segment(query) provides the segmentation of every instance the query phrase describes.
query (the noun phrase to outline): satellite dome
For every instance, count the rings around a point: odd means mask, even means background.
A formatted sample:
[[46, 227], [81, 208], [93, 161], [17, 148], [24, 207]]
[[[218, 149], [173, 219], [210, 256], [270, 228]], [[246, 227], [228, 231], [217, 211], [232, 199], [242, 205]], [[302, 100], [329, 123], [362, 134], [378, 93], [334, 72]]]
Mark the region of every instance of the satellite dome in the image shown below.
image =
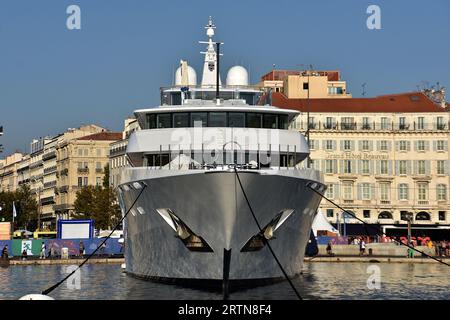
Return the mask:
[[[196, 72], [191, 66], [187, 66], [188, 72], [188, 83], [187, 85], [191, 86], [195, 86], [197, 83], [197, 77]], [[181, 66], [176, 70], [175, 75], [175, 85], [177, 86], [186, 85], [182, 83], [182, 76], [181, 72], [182, 68]]]
[[226, 80], [227, 85], [234, 86], [247, 86], [249, 82], [248, 79], [248, 73], [247, 71], [244, 67], [236, 65], [229, 69]]

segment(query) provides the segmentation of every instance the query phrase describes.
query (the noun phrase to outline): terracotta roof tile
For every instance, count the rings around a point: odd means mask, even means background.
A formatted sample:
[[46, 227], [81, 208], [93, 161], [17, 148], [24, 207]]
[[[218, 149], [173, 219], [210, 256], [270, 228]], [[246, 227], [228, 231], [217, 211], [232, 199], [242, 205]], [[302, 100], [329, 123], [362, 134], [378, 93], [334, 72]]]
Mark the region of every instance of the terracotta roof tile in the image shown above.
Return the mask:
[[106, 141], [114, 141], [121, 140], [122, 138], [122, 133], [120, 132], [99, 132], [101, 133], [97, 133], [82, 137], [77, 139], [78, 140], [87, 140]]
[[[373, 113], [380, 112], [396, 113], [411, 112], [445, 112], [446, 110], [436, 105], [421, 92], [414, 92], [410, 93], [405, 93], [379, 96], [370, 98], [337, 98], [309, 99], [309, 112], [358, 112], [362, 113], [367, 112]], [[272, 92], [272, 104], [277, 107], [297, 110], [302, 111], [307, 111], [308, 105], [308, 99], [289, 99], [282, 93]]]

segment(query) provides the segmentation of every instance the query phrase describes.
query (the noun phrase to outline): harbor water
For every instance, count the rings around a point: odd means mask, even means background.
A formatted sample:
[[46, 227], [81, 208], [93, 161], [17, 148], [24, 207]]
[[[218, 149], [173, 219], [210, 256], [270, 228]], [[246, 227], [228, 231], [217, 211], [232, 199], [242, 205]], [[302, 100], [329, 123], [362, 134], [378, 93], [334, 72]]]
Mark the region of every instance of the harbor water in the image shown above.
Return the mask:
[[[431, 263], [424, 264], [404, 263], [339, 263], [313, 262], [304, 264], [304, 273], [293, 280], [303, 299], [450, 299], [450, 280], [448, 267], [444, 265]], [[201, 300], [212, 299], [222, 299], [220, 292], [211, 292], [203, 290], [197, 290], [147, 281], [134, 278], [123, 273], [119, 264], [93, 264], [83, 266], [80, 273], [78, 287], [75, 281], [68, 284], [64, 283], [49, 295], [56, 299], [78, 300], [83, 299], [157, 299], [170, 300], [197, 299]], [[31, 293], [38, 293], [65, 277], [68, 265], [29, 265], [27, 266], [11, 266], [7, 268], [0, 268], [0, 299], [17, 299], [22, 296]], [[232, 293], [230, 299], [254, 300], [279, 299], [297, 299], [286, 281], [276, 284], [249, 289]], [[368, 280], [373, 279], [374, 273], [378, 278], [379, 282], [375, 281], [368, 285]]]

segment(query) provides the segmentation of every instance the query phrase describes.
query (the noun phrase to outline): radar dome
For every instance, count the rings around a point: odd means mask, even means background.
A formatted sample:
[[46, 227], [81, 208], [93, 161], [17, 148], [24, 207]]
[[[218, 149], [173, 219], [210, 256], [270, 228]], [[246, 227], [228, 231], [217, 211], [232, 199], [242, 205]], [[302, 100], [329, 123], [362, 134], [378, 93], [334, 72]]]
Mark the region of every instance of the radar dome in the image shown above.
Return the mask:
[[234, 66], [228, 70], [226, 81], [227, 85], [234, 86], [247, 86], [249, 82], [248, 79], [248, 73], [246, 69], [244, 67], [240, 66]]
[[197, 77], [196, 72], [191, 66], [187, 66], [187, 71], [188, 75], [187, 80], [188, 83], [183, 83], [182, 76], [182, 71], [181, 73], [182, 68], [181, 66], [176, 70], [175, 75], [175, 85], [178, 86], [186, 85], [191, 86], [195, 86], [197, 83]]

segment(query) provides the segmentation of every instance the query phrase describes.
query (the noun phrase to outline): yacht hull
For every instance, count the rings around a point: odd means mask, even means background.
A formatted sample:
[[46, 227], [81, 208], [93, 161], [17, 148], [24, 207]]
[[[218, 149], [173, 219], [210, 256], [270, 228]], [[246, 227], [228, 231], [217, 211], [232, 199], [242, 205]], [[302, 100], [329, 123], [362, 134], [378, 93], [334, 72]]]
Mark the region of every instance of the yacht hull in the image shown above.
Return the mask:
[[[163, 281], [191, 283], [220, 282], [224, 276], [224, 250], [231, 250], [229, 269], [229, 281], [240, 284], [262, 282], [281, 279], [283, 275], [267, 245], [256, 251], [241, 252], [244, 245], [260, 231], [253, 218], [234, 171], [203, 171], [194, 173], [152, 177], [150, 174], [139, 179], [131, 179], [128, 183], [143, 181], [147, 185], [125, 221], [125, 248], [126, 272], [137, 277]], [[287, 274], [293, 276], [301, 272], [306, 244], [309, 239], [312, 222], [321, 199], [319, 195], [312, 191], [307, 184], [311, 182], [320, 182], [299, 177], [293, 169], [291, 174], [264, 174], [258, 171], [239, 171], [239, 177], [259, 224], [264, 228], [281, 210], [290, 209], [295, 211], [274, 231], [274, 238], [268, 241]], [[159, 213], [162, 209], [169, 209], [193, 232], [207, 243], [213, 252], [201, 252], [191, 251], [177, 235], [172, 225]], [[128, 210], [135, 200], [141, 190], [132, 188], [126, 191], [121, 188], [121, 205], [123, 210]]]

